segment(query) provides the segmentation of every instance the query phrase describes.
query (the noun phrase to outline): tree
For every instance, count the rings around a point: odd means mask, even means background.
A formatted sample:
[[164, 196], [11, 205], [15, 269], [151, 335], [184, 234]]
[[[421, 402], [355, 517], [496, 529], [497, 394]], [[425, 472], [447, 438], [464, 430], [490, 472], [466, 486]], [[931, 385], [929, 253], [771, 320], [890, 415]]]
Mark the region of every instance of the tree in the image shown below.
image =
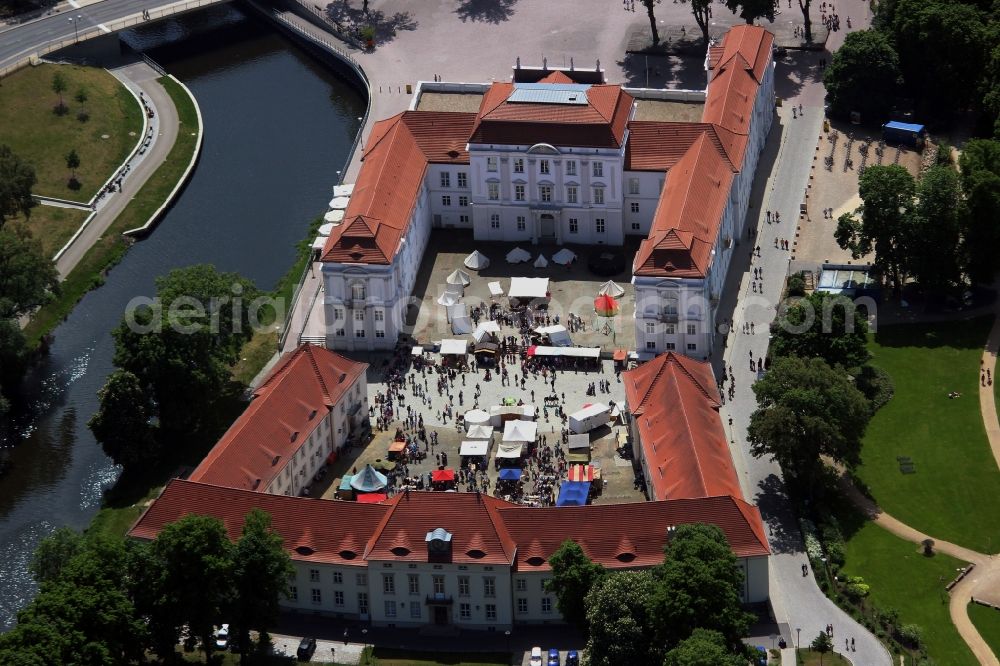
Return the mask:
[[662, 664], [663, 651], [655, 642], [650, 606], [656, 584], [652, 574], [649, 570], [615, 571], [599, 579], [588, 594], [585, 601], [587, 622], [590, 628], [586, 649], [590, 666], [618, 666], [622, 664]]
[[55, 108], [56, 112], [61, 114], [65, 112], [65, 106], [62, 95], [66, 91], [67, 87], [65, 79], [60, 72], [55, 72], [52, 77], [51, 86], [52, 91], [58, 95], [58, 103]]
[[822, 466], [821, 456], [827, 456], [850, 467], [859, 463], [861, 440], [871, 415], [870, 403], [843, 370], [832, 368], [820, 358], [806, 359], [786, 357], [777, 359], [767, 374], [752, 385], [759, 407], [751, 416], [748, 432], [751, 453], [756, 457], [771, 456], [779, 462], [786, 474], [800, 482], [802, 488], [812, 492], [812, 482]]
[[702, 33], [705, 49], [707, 49], [710, 40], [709, 31], [709, 20], [711, 16], [711, 8], [712, 0], [682, 0], [682, 2], [690, 2], [695, 21]]
[[40, 242], [33, 238], [27, 229], [17, 227], [0, 229], [0, 319], [16, 319], [48, 301], [52, 294], [59, 291], [58, 274], [52, 262], [43, 255]]
[[804, 33], [805, 40], [807, 43], [812, 41], [811, 22], [810, 8], [811, 6], [811, 0], [797, 0], [799, 8], [803, 15]]
[[81, 161], [75, 149], [72, 149], [65, 157], [67, 168], [71, 171], [71, 175], [69, 181], [71, 187], [77, 182], [76, 169], [80, 167]]
[[823, 657], [826, 653], [831, 652], [833, 648], [830, 636], [825, 632], [820, 632], [811, 644], [811, 649], [816, 652], [820, 652], [820, 664], [822, 665], [823, 661]]
[[891, 43], [882, 33], [874, 30], [861, 30], [847, 33], [843, 44], [835, 53], [823, 76], [831, 114], [845, 118], [853, 111], [859, 112], [864, 120], [880, 122], [890, 115], [898, 89], [902, 82], [899, 67], [899, 57]]
[[992, 282], [996, 266], [996, 256], [1000, 248], [1000, 227], [995, 223], [1000, 217], [1000, 141], [974, 139], [967, 142], [960, 157], [961, 179], [967, 212], [964, 218], [963, 233], [967, 271], [974, 282]]
[[87, 102], [88, 98], [88, 93], [84, 87], [80, 87], [75, 95], [75, 100], [82, 106]]
[[264, 632], [277, 622], [279, 614], [279, 602], [288, 592], [288, 579], [295, 571], [280, 535], [272, 531], [270, 514], [255, 508], [246, 516], [241, 538], [235, 546], [234, 559], [234, 616], [238, 633], [238, 643], [245, 650], [249, 643], [250, 629]]
[[702, 628], [720, 632], [727, 647], [738, 648], [754, 617], [743, 610], [739, 592], [745, 579], [742, 571], [724, 533], [715, 525], [689, 524], [676, 527], [665, 548], [665, 560], [655, 573], [656, 587], [652, 602], [652, 613], [658, 643], [669, 649], [691, 636], [695, 629]]
[[854, 214], [846, 213], [839, 218], [835, 236], [839, 246], [843, 249], [849, 249], [856, 260], [875, 251], [873, 265], [892, 285], [897, 292], [902, 289], [907, 261], [907, 243], [913, 231], [912, 219], [914, 206], [915, 181], [906, 169], [897, 165], [869, 166], [859, 178], [859, 193], [863, 203], [855, 213], [861, 216], [860, 221]]
[[[909, 271], [924, 289], [939, 291], [962, 283], [962, 264], [959, 253], [950, 249], [961, 247], [960, 239], [965, 215], [965, 207], [957, 173], [949, 166], [933, 166], [925, 173], [918, 184], [914, 220], [914, 232], [910, 236], [907, 250]], [[950, 251], [941, 251], [947, 247]]]
[[18, 156], [6, 145], [0, 145], [0, 229], [2, 229], [7, 219], [19, 215], [30, 217], [31, 209], [37, 204], [31, 195], [31, 191], [36, 183], [36, 175], [33, 167]]
[[641, 4], [645, 7], [651, 30], [651, 34], [654, 46], [659, 44], [660, 40], [654, 12], [655, 5], [659, 4], [661, 0], [640, 0]]
[[587, 627], [585, 599], [591, 588], [604, 574], [604, 568], [590, 559], [576, 542], [566, 539], [549, 559], [553, 575], [546, 583], [546, 591], [556, 595], [558, 609], [566, 622], [586, 632]]
[[682, 641], [674, 648], [667, 653], [664, 662], [664, 666], [745, 666], [747, 662], [746, 657], [734, 653], [727, 647], [725, 639], [720, 632], [698, 628], [694, 630], [690, 637]]
[[776, 0], [726, 0], [725, 4], [727, 8], [735, 14], [738, 14], [748, 25], [753, 24], [758, 18], [766, 18], [769, 22], [774, 22], [775, 16]]
[[154, 409], [148, 394], [143, 388], [140, 381], [133, 373], [123, 370], [114, 370], [98, 393], [99, 401], [98, 411], [89, 420], [88, 425], [105, 453], [116, 463], [128, 469], [145, 464], [153, 464], [161, 457], [155, 441], [154, 430], [150, 423]]
[[49, 582], [53, 582], [60, 578], [64, 569], [74, 557], [84, 549], [84, 541], [81, 534], [67, 527], [60, 527], [40, 542], [33, 553], [30, 569], [33, 576], [40, 585]]
[[791, 305], [772, 325], [772, 351], [775, 357], [796, 356], [803, 358], [822, 358], [831, 366], [840, 364], [846, 368], [857, 368], [867, 362], [870, 356], [867, 347], [868, 326], [865, 313], [859, 312], [855, 303], [850, 299], [821, 292], [816, 292]]
[[233, 546], [221, 521], [212, 517], [190, 514], [164, 527], [152, 545], [152, 563], [158, 574], [155, 585], [160, 621], [167, 623], [178, 633], [182, 625], [187, 625], [192, 635], [200, 639], [210, 663], [213, 645], [214, 626], [220, 623], [233, 588]]

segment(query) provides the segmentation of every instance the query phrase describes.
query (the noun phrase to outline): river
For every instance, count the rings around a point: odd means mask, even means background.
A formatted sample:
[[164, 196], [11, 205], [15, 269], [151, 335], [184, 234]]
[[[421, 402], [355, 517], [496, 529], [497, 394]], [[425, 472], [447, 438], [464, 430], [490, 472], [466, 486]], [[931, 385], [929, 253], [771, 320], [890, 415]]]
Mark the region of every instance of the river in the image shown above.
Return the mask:
[[17, 611], [32, 598], [36, 590], [27, 568], [36, 543], [59, 525], [84, 528], [99, 508], [103, 491], [114, 483], [118, 473], [85, 426], [97, 404], [96, 394], [112, 368], [113, 342], [110, 335], [132, 297], [155, 294], [154, 279], [172, 269], [196, 263], [214, 263], [220, 270], [238, 272], [269, 290], [294, 261], [294, 244], [305, 236], [310, 221], [323, 212], [360, 124], [366, 102], [353, 86], [263, 20], [236, 6], [222, 6], [147, 26], [123, 36], [127, 42], [146, 51], [192, 90], [202, 110], [206, 135], [201, 159], [187, 187], [150, 237], [132, 247], [101, 288], [88, 294], [56, 331], [49, 355], [25, 380], [25, 403], [12, 436], [0, 444], [11, 448], [12, 469], [0, 481], [0, 630], [13, 625]]

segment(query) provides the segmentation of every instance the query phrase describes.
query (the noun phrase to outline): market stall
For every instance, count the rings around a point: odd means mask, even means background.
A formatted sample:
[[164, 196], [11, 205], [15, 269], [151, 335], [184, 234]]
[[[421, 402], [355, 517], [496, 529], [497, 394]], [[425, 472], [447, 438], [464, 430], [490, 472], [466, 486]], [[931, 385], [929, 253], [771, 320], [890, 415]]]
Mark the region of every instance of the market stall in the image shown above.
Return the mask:
[[588, 503], [590, 488], [591, 483], [585, 482], [581, 482], [565, 481], [561, 483], [556, 506], [582, 506]]
[[568, 420], [568, 425], [570, 430], [575, 433], [585, 433], [603, 425], [607, 425], [611, 410], [608, 406], [602, 403], [585, 404], [583, 408], [569, 415]]

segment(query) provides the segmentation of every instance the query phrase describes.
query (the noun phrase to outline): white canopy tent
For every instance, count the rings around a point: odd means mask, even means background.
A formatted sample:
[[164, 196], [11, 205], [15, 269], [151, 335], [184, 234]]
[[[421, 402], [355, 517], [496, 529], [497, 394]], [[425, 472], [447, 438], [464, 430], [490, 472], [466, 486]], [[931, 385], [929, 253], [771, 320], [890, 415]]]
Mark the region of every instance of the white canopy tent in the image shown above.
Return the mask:
[[478, 409], [474, 409], [466, 412], [464, 416], [464, 420], [467, 427], [473, 425], [488, 425], [490, 422], [490, 414], [484, 410]]
[[339, 209], [328, 211], [324, 216], [324, 221], [332, 224], [336, 225], [343, 222], [344, 216], [344, 210]]
[[521, 457], [522, 454], [523, 442], [510, 442], [506, 443], [500, 443], [496, 457], [504, 459], [516, 459]]
[[552, 325], [536, 328], [535, 331], [540, 334], [548, 336], [552, 346], [561, 347], [567, 347], [572, 346], [572, 339], [564, 326], [560, 325]]
[[568, 420], [569, 429], [575, 433], [585, 433], [607, 423], [609, 419], [610, 412], [610, 408], [606, 405], [602, 403], [594, 403], [583, 408], [569, 415]]
[[469, 269], [478, 271], [486, 268], [491, 264], [488, 258], [477, 250], [466, 257], [463, 263]]
[[501, 285], [499, 281], [488, 282], [488, 288], [491, 296], [500, 296], [504, 293]]
[[458, 303], [459, 299], [459, 296], [455, 294], [447, 292], [443, 292], [437, 300], [438, 304], [448, 307], [450, 307]]
[[507, 253], [506, 258], [507, 263], [513, 264], [525, 262], [531, 260], [531, 254], [527, 251], [519, 247], [516, 247]]
[[467, 313], [466, 304], [460, 302], [456, 302], [447, 306], [446, 314], [449, 322], [453, 322], [457, 318], [467, 317]]
[[494, 430], [493, 426], [483, 425], [473, 425], [468, 426], [467, 437], [471, 440], [491, 440]]
[[446, 279], [446, 284], [455, 285], [468, 286], [471, 282], [470, 276], [464, 271], [459, 269], [452, 272]]
[[511, 279], [511, 285], [507, 295], [511, 298], [523, 299], [540, 298], [545, 298], [548, 293], [549, 278], [537, 278], [515, 277]]
[[601, 347], [564, 347], [542, 346], [534, 346], [533, 356], [560, 356], [584, 358], [594, 358], [596, 359], [600, 357]]
[[313, 251], [321, 252], [324, 248], [329, 237], [320, 235], [314, 240], [311, 246]]
[[336, 210], [338, 209], [342, 210], [347, 208], [349, 201], [349, 197], [345, 196], [335, 196], [329, 203], [329, 208]]
[[500, 327], [494, 320], [485, 320], [480, 322], [473, 333], [474, 340], [478, 343], [489, 333], [493, 333], [500, 334]]
[[327, 222], [320, 226], [317, 233], [321, 236], [329, 236], [337, 225], [332, 223]]
[[460, 447], [459, 456], [487, 456], [490, 442], [486, 440], [477, 440], [475, 441], [462, 441]]
[[424, 347], [419, 345], [414, 345], [411, 350], [411, 356], [421, 356], [424, 352]]
[[537, 423], [533, 421], [512, 420], [504, 422], [503, 442], [534, 442], [537, 436]]
[[466, 355], [468, 346], [466, 341], [461, 339], [445, 339], [441, 341], [440, 352], [441, 355]]
[[348, 197], [352, 195], [355, 187], [356, 186], [352, 183], [348, 184], [337, 185], [333, 186], [333, 197], [339, 197], [343, 196]]
[[534, 263], [534, 268], [543, 268], [547, 267], [549, 263], [543, 254], [539, 254]]
[[452, 319], [451, 326], [453, 334], [458, 335], [467, 335], [473, 331], [473, 324], [470, 318], [465, 315], [460, 316]]
[[567, 248], [563, 248], [553, 255], [552, 260], [559, 265], [566, 265], [575, 260], [577, 255], [572, 251]]
[[608, 295], [612, 297], [617, 298], [621, 296], [625, 293], [624, 289], [613, 281], [610, 280], [602, 284], [598, 292], [599, 295]]
[[567, 448], [568, 450], [581, 449], [590, 449], [590, 438], [588, 434], [570, 434], [568, 437]]

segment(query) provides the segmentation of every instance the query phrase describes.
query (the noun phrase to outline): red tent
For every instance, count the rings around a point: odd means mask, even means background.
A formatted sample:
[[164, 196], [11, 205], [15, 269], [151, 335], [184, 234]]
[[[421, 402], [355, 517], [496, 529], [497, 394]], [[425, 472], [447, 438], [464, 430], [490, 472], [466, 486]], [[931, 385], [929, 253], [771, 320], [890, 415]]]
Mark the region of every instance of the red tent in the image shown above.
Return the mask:
[[447, 468], [443, 470], [436, 470], [432, 471], [432, 482], [442, 482], [440, 483], [449, 482], [453, 482], [455, 479], [455, 474], [454, 470], [450, 468]]
[[379, 503], [385, 501], [388, 496], [384, 493], [364, 493], [357, 495], [356, 501], [360, 503]]
[[608, 317], [612, 316], [618, 313], [619, 309], [619, 304], [612, 296], [605, 294], [597, 297], [594, 301], [595, 310], [598, 315]]
[[537, 345], [532, 345], [527, 348], [526, 353], [527, 356], [531, 357], [535, 356], [537, 349]]
[[590, 465], [571, 465], [568, 476], [568, 480], [572, 482], [594, 482], [595, 468]]

